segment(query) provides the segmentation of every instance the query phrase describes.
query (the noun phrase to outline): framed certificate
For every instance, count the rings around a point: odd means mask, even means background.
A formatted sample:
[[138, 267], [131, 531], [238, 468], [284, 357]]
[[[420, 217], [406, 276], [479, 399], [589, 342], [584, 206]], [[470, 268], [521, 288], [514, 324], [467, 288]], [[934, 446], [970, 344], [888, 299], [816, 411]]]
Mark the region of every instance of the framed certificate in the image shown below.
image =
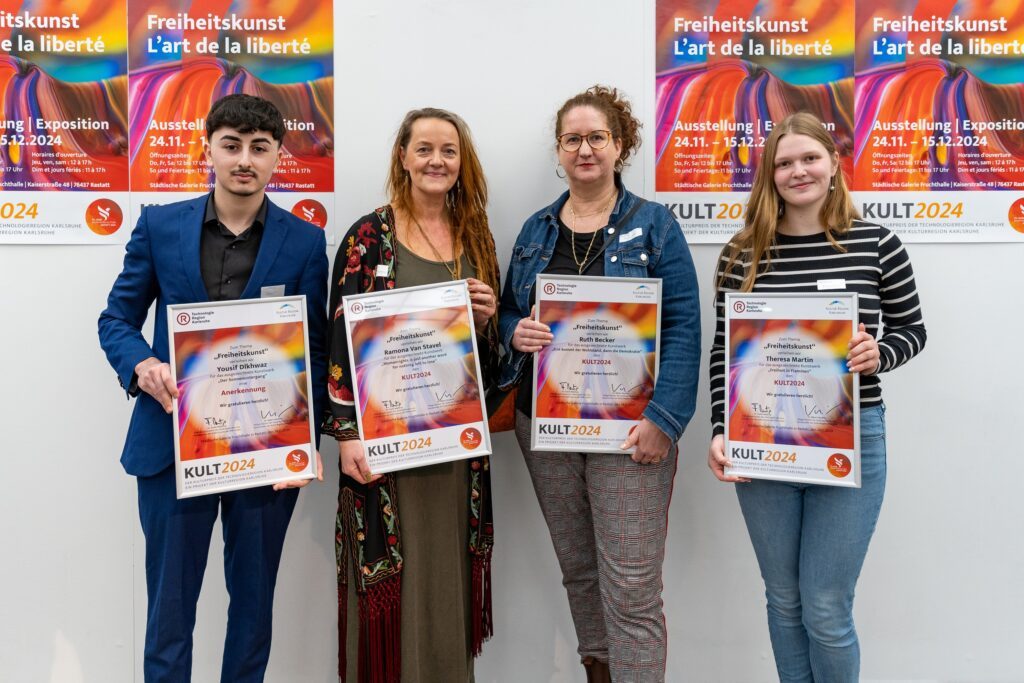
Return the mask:
[[465, 280], [343, 297], [343, 301], [358, 425], [370, 470], [376, 474], [490, 454], [491, 448], [469, 291]]
[[639, 420], [653, 395], [659, 364], [661, 281], [656, 279], [542, 275], [537, 276], [535, 318], [550, 327], [555, 340], [534, 356], [534, 392], [531, 448], [537, 450], [623, 453], [619, 447]]
[[819, 294], [726, 294], [725, 344], [726, 390], [725, 449], [733, 465], [725, 471], [735, 476], [850, 487], [860, 487], [859, 437], [859, 376], [846, 368], [848, 345], [858, 325], [858, 299], [856, 293], [828, 292]]
[[311, 418], [310, 399], [312, 395], [305, 295], [168, 306], [170, 368], [180, 396], [174, 403], [176, 481], [178, 498], [242, 489], [316, 476], [315, 433]]

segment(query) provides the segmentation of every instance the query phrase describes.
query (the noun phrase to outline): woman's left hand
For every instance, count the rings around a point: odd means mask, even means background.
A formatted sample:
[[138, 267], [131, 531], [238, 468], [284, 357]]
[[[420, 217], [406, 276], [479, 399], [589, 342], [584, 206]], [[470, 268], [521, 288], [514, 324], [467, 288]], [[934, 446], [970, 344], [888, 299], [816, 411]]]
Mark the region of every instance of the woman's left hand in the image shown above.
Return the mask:
[[492, 289], [485, 283], [474, 278], [467, 278], [473, 314], [475, 325], [479, 333], [482, 329], [496, 312], [496, 299]]
[[632, 429], [625, 442], [620, 446], [621, 450], [635, 449], [631, 456], [632, 461], [641, 464], [656, 464], [666, 459], [672, 444], [671, 439], [647, 418], [643, 418], [637, 426]]
[[854, 334], [849, 343], [849, 351], [847, 355], [847, 364], [850, 371], [868, 375], [873, 374], [877, 371], [880, 363], [880, 353], [877, 342], [872, 336], [865, 331], [865, 325], [861, 323], [856, 334]]

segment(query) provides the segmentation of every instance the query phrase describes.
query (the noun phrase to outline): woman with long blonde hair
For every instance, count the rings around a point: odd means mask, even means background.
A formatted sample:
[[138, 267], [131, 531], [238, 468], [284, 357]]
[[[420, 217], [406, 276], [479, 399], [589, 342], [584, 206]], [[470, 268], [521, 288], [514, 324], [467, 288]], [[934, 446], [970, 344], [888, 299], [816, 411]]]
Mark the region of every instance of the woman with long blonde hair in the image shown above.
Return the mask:
[[[898, 237], [886, 228], [859, 219], [841, 170], [837, 146], [819, 119], [808, 113], [795, 113], [783, 120], [769, 133], [755, 177], [743, 227], [723, 249], [715, 277], [717, 322], [710, 364], [713, 435], [707, 463], [719, 481], [733, 482], [766, 587], [768, 623], [778, 674], [782, 682], [825, 681], [829, 683], [855, 683], [859, 678], [860, 651], [852, 616], [854, 590], [881, 507], [886, 477], [885, 416], [878, 375], [901, 366], [922, 350], [927, 340], [910, 260]], [[860, 325], [849, 346], [848, 367], [860, 375], [861, 489], [764, 480], [748, 480], [725, 474], [730, 462], [724, 450], [725, 401], [724, 302], [726, 292], [814, 292], [824, 290], [858, 292]]]
[[356, 424], [342, 296], [467, 278], [483, 373], [490, 373], [497, 360], [496, 299], [499, 278], [494, 245], [486, 214], [487, 186], [468, 127], [460, 117], [442, 109], [426, 108], [408, 112], [399, 129], [392, 151], [388, 181], [389, 203], [356, 221], [343, 239], [335, 259], [330, 296], [331, 326], [328, 388], [331, 408], [323, 430], [338, 439], [341, 476], [336, 530], [339, 602], [339, 678], [351, 682], [447, 681], [464, 683], [473, 679], [473, 659], [491, 632], [490, 595], [490, 555], [493, 541], [488, 458], [456, 461], [380, 475], [370, 472]]

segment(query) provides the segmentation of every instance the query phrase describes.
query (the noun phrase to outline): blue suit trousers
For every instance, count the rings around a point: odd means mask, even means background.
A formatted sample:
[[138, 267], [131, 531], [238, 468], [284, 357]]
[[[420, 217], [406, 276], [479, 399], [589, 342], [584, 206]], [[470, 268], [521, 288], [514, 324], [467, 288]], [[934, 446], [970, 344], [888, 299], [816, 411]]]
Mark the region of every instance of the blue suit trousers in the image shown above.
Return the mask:
[[144, 673], [146, 683], [188, 682], [191, 677], [193, 633], [197, 603], [206, 566], [214, 522], [222, 514], [225, 580], [230, 600], [221, 677], [222, 683], [262, 682], [271, 646], [273, 596], [286, 532], [297, 498], [298, 490], [273, 491], [270, 486], [176, 500], [174, 468], [170, 467], [151, 477], [137, 477], [140, 518], [146, 541], [146, 571], [148, 602], [146, 639], [144, 653]]

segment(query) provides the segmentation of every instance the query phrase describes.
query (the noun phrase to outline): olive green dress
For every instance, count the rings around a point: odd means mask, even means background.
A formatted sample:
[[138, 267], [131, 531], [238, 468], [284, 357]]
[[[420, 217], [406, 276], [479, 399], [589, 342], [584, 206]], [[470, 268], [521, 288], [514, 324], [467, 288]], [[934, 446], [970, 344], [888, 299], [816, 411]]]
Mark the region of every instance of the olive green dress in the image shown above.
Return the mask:
[[[468, 551], [469, 489], [468, 460], [459, 460], [395, 473], [403, 560], [401, 595], [401, 679], [403, 683], [470, 683], [474, 681], [471, 647], [471, 558]], [[442, 263], [421, 258], [399, 243], [396, 250], [396, 288], [450, 281], [451, 274]], [[348, 581], [347, 647], [347, 681], [357, 682], [358, 614], [354, 580]], [[461, 258], [461, 277], [475, 277], [475, 270], [463, 254]]]

